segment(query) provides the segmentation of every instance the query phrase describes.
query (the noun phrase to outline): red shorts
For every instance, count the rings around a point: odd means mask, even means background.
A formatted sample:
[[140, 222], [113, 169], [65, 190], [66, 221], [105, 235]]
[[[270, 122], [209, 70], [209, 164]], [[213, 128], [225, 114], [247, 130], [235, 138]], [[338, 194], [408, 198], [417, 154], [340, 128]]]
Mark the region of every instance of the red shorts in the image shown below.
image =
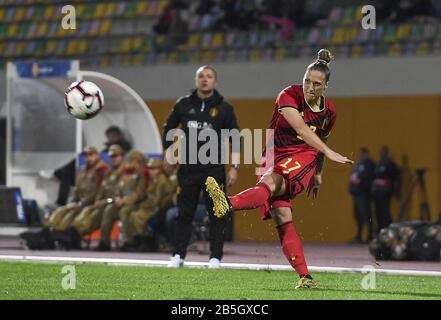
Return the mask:
[[[274, 166], [269, 168], [263, 172], [267, 174], [271, 172], [277, 173], [283, 176], [286, 187], [286, 190], [284, 194], [272, 197], [260, 208], [259, 207], [263, 221], [271, 217], [269, 210], [280, 207], [291, 207], [291, 200], [305, 189], [306, 189], [315, 171], [316, 165], [316, 158], [317, 152], [309, 151], [301, 152], [294, 154], [288, 154], [280, 157], [276, 157]], [[261, 176], [257, 179], [260, 180]]]

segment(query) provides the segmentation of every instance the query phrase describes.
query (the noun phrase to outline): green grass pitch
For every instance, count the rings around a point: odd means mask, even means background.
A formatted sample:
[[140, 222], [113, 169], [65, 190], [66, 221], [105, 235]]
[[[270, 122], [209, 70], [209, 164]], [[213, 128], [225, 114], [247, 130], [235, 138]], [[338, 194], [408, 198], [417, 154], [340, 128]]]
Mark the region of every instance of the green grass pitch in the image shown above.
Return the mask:
[[284, 299], [294, 300], [309, 299], [441, 299], [441, 277], [407, 276], [376, 274], [376, 289], [366, 290], [362, 288], [362, 280], [365, 275], [360, 273], [313, 273], [320, 288], [316, 290], [295, 290], [294, 287], [297, 277], [294, 272], [282, 271], [258, 271], [223, 269], [217, 270], [190, 268], [172, 269], [154, 267], [120, 266], [97, 264], [75, 264], [76, 281], [74, 289], [66, 290], [62, 288], [62, 271], [63, 265], [19, 262], [0, 262], [0, 299], [146, 299], [152, 300], [157, 299], [255, 299], [259, 300]]

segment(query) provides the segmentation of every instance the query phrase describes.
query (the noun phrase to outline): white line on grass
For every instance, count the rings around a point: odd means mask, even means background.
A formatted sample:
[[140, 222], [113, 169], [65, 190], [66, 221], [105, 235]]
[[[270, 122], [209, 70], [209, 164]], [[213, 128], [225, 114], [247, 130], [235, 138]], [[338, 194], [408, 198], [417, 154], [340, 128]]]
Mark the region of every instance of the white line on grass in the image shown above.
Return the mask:
[[[43, 263], [92, 263], [114, 265], [150, 266], [167, 266], [170, 261], [162, 260], [148, 260], [132, 259], [110, 258], [71, 257], [30, 256], [20, 255], [0, 255], [0, 261], [42, 262]], [[292, 266], [284, 265], [260, 264], [232, 263], [222, 263], [220, 267], [227, 269], [267, 270], [276, 271], [287, 271], [292, 270]], [[392, 269], [383, 269], [379, 268], [374, 271], [377, 273], [401, 275], [434, 276], [441, 276], [441, 272], [437, 271], [404, 270]], [[307, 268], [314, 272], [331, 272], [335, 273], [350, 272], [354, 273], [366, 272], [366, 270], [359, 268], [335, 267], [312, 266]], [[195, 268], [208, 268], [209, 264], [205, 262], [196, 262], [186, 261], [184, 266]]]

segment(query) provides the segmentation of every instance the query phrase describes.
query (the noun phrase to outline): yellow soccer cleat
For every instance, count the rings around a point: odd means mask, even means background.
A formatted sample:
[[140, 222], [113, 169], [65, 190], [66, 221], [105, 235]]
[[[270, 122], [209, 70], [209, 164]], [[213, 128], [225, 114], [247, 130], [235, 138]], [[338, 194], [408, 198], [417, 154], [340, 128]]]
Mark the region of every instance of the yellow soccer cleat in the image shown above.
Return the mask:
[[309, 276], [302, 276], [297, 283], [297, 284], [295, 287], [295, 289], [317, 289], [318, 287], [315, 281]]
[[209, 195], [213, 201], [213, 208], [214, 214], [218, 219], [223, 218], [227, 214], [233, 210], [229, 202], [227, 197], [216, 181], [213, 177], [209, 176], [206, 180], [206, 189]]

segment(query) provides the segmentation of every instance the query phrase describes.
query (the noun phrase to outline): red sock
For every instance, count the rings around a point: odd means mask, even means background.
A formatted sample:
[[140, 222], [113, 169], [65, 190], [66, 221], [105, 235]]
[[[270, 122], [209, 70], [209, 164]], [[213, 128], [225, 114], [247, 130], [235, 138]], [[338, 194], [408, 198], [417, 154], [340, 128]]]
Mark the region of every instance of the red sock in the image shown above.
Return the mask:
[[257, 208], [261, 206], [270, 198], [271, 194], [270, 188], [264, 183], [260, 183], [254, 187], [245, 190], [234, 196], [228, 197], [231, 204], [234, 210], [240, 210]]
[[282, 249], [287, 259], [291, 265], [301, 277], [309, 274], [307, 267], [303, 249], [301, 241], [298, 236], [292, 221], [277, 226], [279, 237], [282, 247]]

